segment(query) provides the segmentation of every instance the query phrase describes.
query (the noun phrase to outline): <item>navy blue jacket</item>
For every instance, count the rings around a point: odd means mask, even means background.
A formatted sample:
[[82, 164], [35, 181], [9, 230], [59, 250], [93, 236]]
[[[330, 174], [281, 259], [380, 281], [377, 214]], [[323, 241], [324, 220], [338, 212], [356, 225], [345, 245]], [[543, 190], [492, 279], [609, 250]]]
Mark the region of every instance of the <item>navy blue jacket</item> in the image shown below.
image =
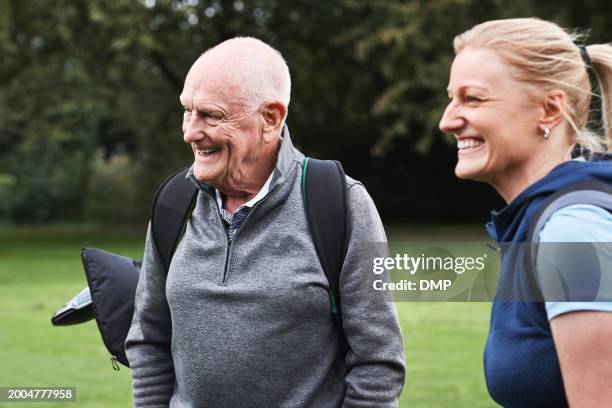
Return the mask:
[[491, 213], [491, 222], [487, 224], [487, 231], [499, 244], [502, 249], [502, 268], [495, 301], [492, 307], [490, 329], [484, 354], [484, 368], [488, 390], [494, 400], [505, 407], [564, 407], [568, 405], [563, 385], [561, 373], [545, 308], [542, 302], [518, 302], [517, 299], [533, 299], [538, 290], [535, 278], [527, 271], [524, 249], [531, 219], [545, 199], [558, 190], [576, 182], [594, 180], [612, 184], [612, 161], [568, 161], [559, 165], [542, 179], [531, 185], [501, 211]]

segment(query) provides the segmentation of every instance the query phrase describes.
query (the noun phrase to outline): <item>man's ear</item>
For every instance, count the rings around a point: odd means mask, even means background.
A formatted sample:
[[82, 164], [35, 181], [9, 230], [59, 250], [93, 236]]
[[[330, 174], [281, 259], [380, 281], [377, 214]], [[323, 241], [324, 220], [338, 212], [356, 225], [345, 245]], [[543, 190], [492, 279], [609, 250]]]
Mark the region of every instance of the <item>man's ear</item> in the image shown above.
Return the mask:
[[286, 106], [281, 102], [275, 101], [273, 102], [266, 102], [262, 107], [263, 124], [262, 125], [264, 140], [268, 141], [273, 141], [276, 137], [285, 117], [287, 110]]
[[565, 92], [561, 90], [552, 90], [542, 102], [541, 107], [541, 112], [539, 124], [540, 131], [547, 129], [551, 130], [561, 123], [564, 117], [564, 114], [567, 103], [567, 97]]

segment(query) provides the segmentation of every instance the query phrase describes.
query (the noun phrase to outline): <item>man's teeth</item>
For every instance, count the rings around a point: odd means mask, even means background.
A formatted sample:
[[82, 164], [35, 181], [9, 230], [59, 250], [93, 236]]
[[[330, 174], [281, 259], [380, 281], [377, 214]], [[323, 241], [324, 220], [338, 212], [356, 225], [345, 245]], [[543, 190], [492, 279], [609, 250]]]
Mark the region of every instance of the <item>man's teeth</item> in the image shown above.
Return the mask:
[[211, 148], [207, 149], [198, 149], [198, 154], [202, 156], [207, 156], [216, 152], [220, 149], [217, 148]]
[[484, 144], [484, 140], [470, 139], [462, 139], [464, 140], [459, 140], [457, 141], [457, 145], [458, 149], [463, 149], [472, 148], [480, 146]]

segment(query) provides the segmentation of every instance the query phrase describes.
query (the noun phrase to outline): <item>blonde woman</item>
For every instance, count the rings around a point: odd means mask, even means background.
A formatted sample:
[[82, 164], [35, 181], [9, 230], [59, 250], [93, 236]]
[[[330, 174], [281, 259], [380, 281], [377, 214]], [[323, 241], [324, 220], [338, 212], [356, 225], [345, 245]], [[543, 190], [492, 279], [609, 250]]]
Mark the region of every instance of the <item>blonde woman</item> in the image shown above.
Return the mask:
[[[556, 299], [533, 301], [532, 284], [539, 290], [550, 280], [550, 267], [538, 255], [536, 272], [528, 268], [524, 253], [518, 249], [525, 241], [535, 213], [545, 200], [557, 191], [585, 181], [612, 186], [612, 163], [605, 154], [612, 142], [612, 47], [608, 45], [579, 45], [577, 37], [551, 22], [528, 18], [485, 22], [456, 37], [454, 43], [456, 56], [451, 69], [448, 89], [449, 103], [440, 122], [440, 129], [455, 136], [458, 147], [458, 162], [454, 171], [458, 177], [486, 182], [495, 188], [508, 204], [499, 211], [493, 211], [487, 230], [505, 249], [502, 253], [502, 270], [498, 291], [512, 291], [513, 297], [495, 301], [492, 308], [491, 325], [484, 356], [485, 375], [490, 395], [503, 406], [516, 407], [610, 406], [612, 399], [612, 299], [608, 293], [599, 294], [587, 302], [561, 302]], [[605, 207], [586, 203], [566, 206], [553, 214], [539, 234], [540, 242], [597, 242], [612, 243], [612, 215]], [[588, 70], [593, 71], [600, 85], [604, 135], [599, 136], [586, 130], [592, 91]], [[600, 260], [601, 270], [596, 273], [610, 278], [610, 258]], [[592, 152], [573, 159], [572, 152]], [[575, 269], [572, 274], [592, 273]], [[552, 265], [561, 269], [568, 265]]]

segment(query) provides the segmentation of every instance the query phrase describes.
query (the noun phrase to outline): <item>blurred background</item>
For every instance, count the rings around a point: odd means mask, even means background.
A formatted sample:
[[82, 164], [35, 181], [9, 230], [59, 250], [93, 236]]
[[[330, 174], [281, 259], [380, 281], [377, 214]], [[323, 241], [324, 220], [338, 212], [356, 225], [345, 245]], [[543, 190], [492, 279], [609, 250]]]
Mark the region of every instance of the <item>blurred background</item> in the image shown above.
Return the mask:
[[[588, 43], [612, 41], [612, 1], [529, 0], [337, 0], [230, 0], [0, 0], [0, 386], [77, 386], [77, 403], [55, 404], [68, 407], [119, 407], [131, 405], [129, 369], [114, 372], [94, 322], [59, 329], [50, 325], [51, 314], [87, 285], [78, 254], [81, 247], [95, 246], [136, 258], [141, 258], [152, 193], [168, 174], [191, 163], [192, 151], [181, 139], [182, 108], [177, 100], [188, 68], [205, 49], [237, 35], [258, 37], [280, 50], [290, 66], [293, 85], [288, 121], [294, 143], [308, 156], [341, 160], [348, 175], [363, 181], [377, 204], [392, 243], [457, 239], [474, 242], [486, 240], [482, 226], [490, 210], [504, 205], [493, 190], [483, 184], [455, 179], [453, 170], [456, 162], [456, 145], [436, 128], [445, 105], [453, 37], [481, 21], [500, 18], [537, 16], [589, 33]], [[482, 372], [482, 351], [487, 332], [490, 303], [423, 303], [397, 303], [409, 372], [400, 407], [494, 407], [487, 393]]]
[[178, 99], [188, 67], [205, 49], [236, 35], [259, 37], [281, 51], [291, 68], [293, 87], [288, 122], [295, 144], [309, 156], [339, 159], [350, 175], [363, 181], [377, 204], [385, 221], [450, 222], [484, 221], [490, 209], [502, 203], [488, 186], [455, 179], [453, 172], [457, 152], [453, 143], [436, 128], [445, 103], [453, 36], [482, 21], [501, 17], [538, 16], [589, 32], [589, 42], [606, 42], [611, 39], [608, 18], [612, 13], [611, 1], [444, 0], [426, 1], [213, 0], [117, 0], [111, 1], [1, 0], [0, 7], [0, 217], [4, 223], [82, 222], [143, 224], [147, 221], [153, 191], [167, 174], [190, 163], [191, 151], [183, 142], [180, 128], [182, 112]]

